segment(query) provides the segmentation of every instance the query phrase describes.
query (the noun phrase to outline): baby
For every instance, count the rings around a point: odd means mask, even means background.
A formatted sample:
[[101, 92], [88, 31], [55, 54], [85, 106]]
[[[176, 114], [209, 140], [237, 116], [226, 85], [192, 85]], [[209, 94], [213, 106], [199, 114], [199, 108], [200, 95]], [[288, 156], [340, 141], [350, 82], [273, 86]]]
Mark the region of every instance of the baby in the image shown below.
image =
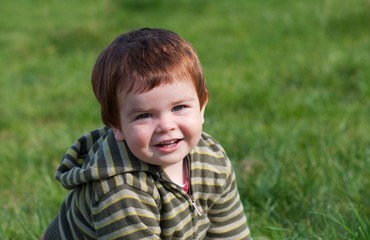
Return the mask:
[[236, 185], [235, 173], [227, 156], [223, 149], [213, 138], [202, 131], [204, 120], [204, 113], [208, 100], [208, 90], [198, 56], [192, 45], [177, 34], [168, 30], [143, 28], [120, 35], [101, 53], [97, 60], [92, 73], [92, 83], [95, 94], [101, 106], [101, 116], [106, 127], [91, 132], [83, 136], [74, 143], [64, 156], [56, 174], [57, 178], [65, 188], [72, 190], [63, 203], [59, 213], [44, 234], [45, 240], [52, 239], [233, 239], [251, 239], [243, 208]]

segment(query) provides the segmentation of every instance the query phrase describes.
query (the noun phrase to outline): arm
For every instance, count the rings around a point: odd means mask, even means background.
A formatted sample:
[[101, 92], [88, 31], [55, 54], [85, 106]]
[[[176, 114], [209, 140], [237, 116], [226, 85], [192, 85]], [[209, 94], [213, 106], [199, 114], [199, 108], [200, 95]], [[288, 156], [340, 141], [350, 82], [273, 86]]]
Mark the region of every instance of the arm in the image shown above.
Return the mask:
[[94, 222], [94, 226], [97, 232], [99, 239], [125, 239], [129, 240], [148, 239], [159, 239], [160, 232], [159, 221], [160, 216], [158, 207], [154, 196], [129, 186], [125, 185], [120, 187], [119, 187], [105, 196], [99, 202], [92, 210], [92, 217]]
[[211, 224], [211, 225], [207, 233], [207, 239], [251, 239], [244, 212], [243, 206], [240, 199], [236, 183], [235, 174], [228, 159], [226, 159], [228, 166], [228, 172], [226, 180], [221, 197], [217, 200], [209, 211], [208, 214]]

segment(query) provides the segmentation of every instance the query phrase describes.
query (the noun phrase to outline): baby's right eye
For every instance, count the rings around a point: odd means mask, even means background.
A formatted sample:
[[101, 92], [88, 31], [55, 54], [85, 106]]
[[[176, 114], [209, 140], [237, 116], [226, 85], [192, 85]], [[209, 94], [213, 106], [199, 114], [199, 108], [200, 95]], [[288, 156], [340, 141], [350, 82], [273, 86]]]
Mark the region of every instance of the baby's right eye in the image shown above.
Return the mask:
[[139, 115], [138, 114], [137, 119], [145, 119], [151, 117], [151, 114], [147, 113], [144, 113]]

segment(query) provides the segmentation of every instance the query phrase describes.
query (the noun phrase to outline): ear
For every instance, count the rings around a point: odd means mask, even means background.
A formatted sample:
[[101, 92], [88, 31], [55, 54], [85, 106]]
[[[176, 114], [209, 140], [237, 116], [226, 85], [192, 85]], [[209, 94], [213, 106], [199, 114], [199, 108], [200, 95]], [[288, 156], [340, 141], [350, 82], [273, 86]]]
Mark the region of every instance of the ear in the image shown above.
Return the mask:
[[202, 124], [204, 124], [204, 115], [206, 106], [208, 102], [208, 97], [204, 102], [202, 107], [201, 108], [201, 112]]
[[124, 139], [123, 133], [122, 132], [119, 128], [113, 127], [112, 128], [113, 132], [116, 140], [119, 141], [121, 141], [121, 143]]

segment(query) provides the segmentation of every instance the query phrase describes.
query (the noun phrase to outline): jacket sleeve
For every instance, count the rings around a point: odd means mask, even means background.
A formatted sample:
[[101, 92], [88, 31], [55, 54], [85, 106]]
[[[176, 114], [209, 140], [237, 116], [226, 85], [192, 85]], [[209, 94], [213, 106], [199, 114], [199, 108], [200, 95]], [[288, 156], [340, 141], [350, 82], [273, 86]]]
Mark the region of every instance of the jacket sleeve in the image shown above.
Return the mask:
[[160, 239], [160, 231], [159, 221], [160, 219], [159, 208], [154, 198], [156, 197], [127, 185], [124, 185], [115, 189], [102, 198], [92, 210], [92, 217], [97, 234], [99, 239], [123, 239], [127, 240], [150, 239]]
[[208, 214], [209, 220], [210, 218], [211, 225], [207, 233], [207, 239], [251, 239], [250, 234], [245, 215], [242, 203], [240, 199], [235, 178], [235, 174], [230, 162], [226, 156], [227, 168], [227, 175], [225, 183], [221, 197], [217, 200], [209, 211]]

